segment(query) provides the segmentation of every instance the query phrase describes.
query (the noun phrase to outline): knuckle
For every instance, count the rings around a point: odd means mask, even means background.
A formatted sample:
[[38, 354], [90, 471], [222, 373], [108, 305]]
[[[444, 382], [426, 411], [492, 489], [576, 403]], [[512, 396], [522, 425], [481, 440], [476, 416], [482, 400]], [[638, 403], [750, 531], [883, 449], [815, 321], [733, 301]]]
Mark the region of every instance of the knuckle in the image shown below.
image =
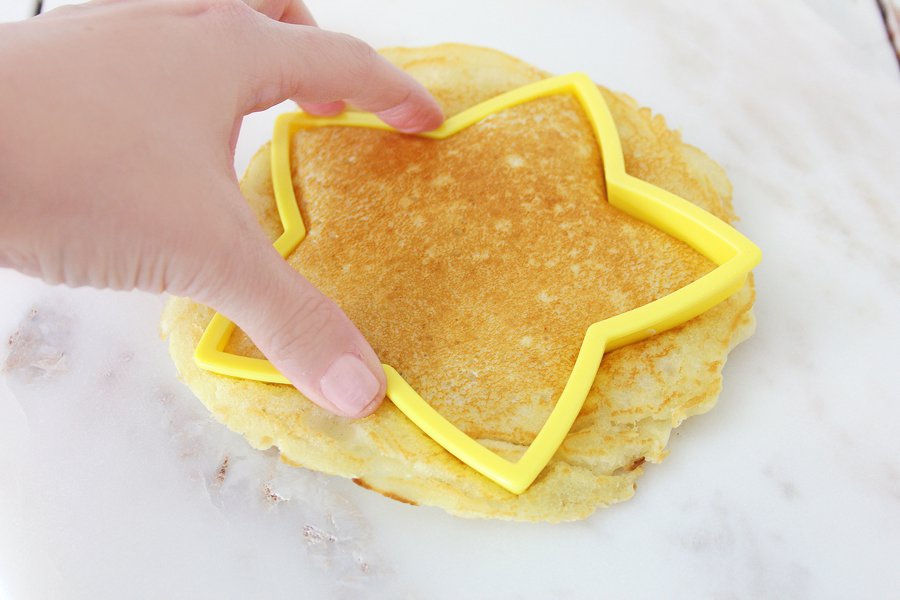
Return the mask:
[[225, 258], [212, 251], [211, 247], [202, 245], [187, 249], [169, 263], [160, 275], [166, 290], [177, 295], [187, 296], [204, 303], [212, 305], [224, 305], [228, 300], [228, 290], [235, 285], [228, 275]]
[[[195, 220], [192, 226], [181, 227], [171, 233], [170, 248], [176, 248], [175, 268], [168, 273], [166, 286], [174, 293], [183, 294], [204, 302], [223, 305], [229, 303], [236, 290], [243, 284], [235, 256], [242, 252], [240, 240], [245, 239], [243, 223], [229, 215], [229, 210], [212, 223]], [[197, 235], [200, 229], [204, 229], [203, 234]]]
[[207, 10], [214, 11], [219, 11], [226, 14], [242, 13], [251, 7], [243, 0], [197, 0], [206, 4]]
[[222, 23], [226, 23], [236, 26], [244, 22], [250, 14], [256, 12], [247, 4], [241, 0], [193, 0], [195, 3], [194, 8], [197, 13], [205, 15]]
[[338, 34], [338, 43], [345, 49], [348, 58], [346, 66], [347, 71], [347, 75], [357, 81], [361, 87], [366, 84], [365, 80], [371, 72], [373, 63], [377, 58], [377, 53], [373, 47], [356, 37], [346, 34]]
[[304, 295], [301, 300], [293, 302], [293, 307], [273, 322], [274, 328], [270, 331], [266, 342], [267, 350], [285, 359], [308, 354], [311, 349], [317, 347], [334, 325], [339, 322], [336, 307], [324, 296], [315, 291]]
[[339, 36], [341, 43], [345, 45], [351, 53], [361, 61], [365, 61], [371, 58], [375, 53], [374, 49], [369, 44], [358, 38], [350, 34], [340, 33]]
[[256, 11], [272, 19], [280, 20], [287, 11], [291, 4], [292, 0], [242, 0]]

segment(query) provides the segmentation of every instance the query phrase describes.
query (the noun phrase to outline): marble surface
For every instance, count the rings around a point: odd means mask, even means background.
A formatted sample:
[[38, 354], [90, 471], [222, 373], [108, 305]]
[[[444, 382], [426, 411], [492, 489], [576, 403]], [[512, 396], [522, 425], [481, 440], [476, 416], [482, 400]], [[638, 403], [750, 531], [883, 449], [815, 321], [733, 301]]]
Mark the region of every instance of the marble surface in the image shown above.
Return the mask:
[[[597, 598], [793, 598], [900, 597], [900, 372], [898, 361], [900, 286], [900, 73], [873, 0], [718, 2], [458, 1], [446, 6], [409, 0], [327, 2], [309, 0], [324, 27], [349, 31], [377, 45], [417, 45], [449, 40], [495, 46], [557, 73], [579, 69], [651, 106], [725, 167], [734, 184], [739, 227], [765, 251], [757, 272], [759, 332], [731, 355], [718, 408], [676, 430], [666, 462], [648, 468], [633, 499], [576, 523], [554, 525], [458, 520], [436, 509], [408, 507], [358, 488], [346, 481], [283, 466], [274, 455], [251, 451], [242, 439], [216, 424], [179, 381], [155, 329], [163, 299], [146, 295], [54, 288], [0, 269], [0, 384], [0, 595], [15, 598]], [[248, 118], [239, 144], [238, 169], [269, 135], [270, 111]]]
[[34, 14], [37, 6], [36, 0], [4, 0], [0, 5], [0, 23], [15, 21], [27, 18]]

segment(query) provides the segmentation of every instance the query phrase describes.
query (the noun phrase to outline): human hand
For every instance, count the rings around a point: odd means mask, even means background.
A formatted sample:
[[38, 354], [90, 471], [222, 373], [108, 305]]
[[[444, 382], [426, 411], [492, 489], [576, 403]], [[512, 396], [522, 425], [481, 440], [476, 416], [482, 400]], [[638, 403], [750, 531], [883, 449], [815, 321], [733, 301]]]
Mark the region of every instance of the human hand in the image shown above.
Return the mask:
[[402, 132], [436, 129], [444, 117], [428, 91], [355, 38], [318, 29], [300, 0], [207, 0], [100, 0], [57, 10], [25, 22], [0, 26], [0, 216], [0, 263], [54, 283], [171, 293], [190, 297], [220, 311], [241, 327], [279, 370], [306, 396], [329, 411], [356, 418], [372, 413], [384, 397], [386, 382], [379, 360], [362, 335], [339, 308], [286, 263], [263, 234], [239, 190], [233, 167], [234, 146], [243, 116], [292, 98], [317, 115], [341, 112], [344, 100], [374, 113]]

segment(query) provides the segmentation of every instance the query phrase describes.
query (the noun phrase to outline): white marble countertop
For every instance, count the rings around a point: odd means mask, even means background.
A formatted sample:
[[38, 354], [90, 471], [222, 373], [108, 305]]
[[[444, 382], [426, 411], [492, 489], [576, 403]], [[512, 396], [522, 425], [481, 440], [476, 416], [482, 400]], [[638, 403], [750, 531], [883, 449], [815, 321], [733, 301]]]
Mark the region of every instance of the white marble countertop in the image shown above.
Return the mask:
[[[666, 462], [648, 468], [633, 499], [580, 522], [553, 526], [455, 519], [436, 509], [404, 506], [336, 479], [284, 466], [215, 423], [178, 379], [155, 329], [162, 299], [146, 295], [53, 288], [0, 269], [0, 352], [0, 556], [0, 597], [17, 598], [598, 598], [775, 598], [900, 597], [900, 320], [894, 311], [900, 306], [900, 74], [874, 0], [706, 2], [520, 1], [429, 3], [406, 0], [328, 2], [309, 0], [323, 26], [356, 34], [377, 45], [419, 45], [455, 40], [497, 47], [554, 72], [580, 70], [654, 108], [726, 168], [734, 184], [739, 227], [765, 251], [756, 274], [758, 333], [731, 355], [718, 408], [676, 430]], [[239, 170], [268, 135], [275, 110], [248, 118], [237, 155]], [[22, 18], [10, 9], [5, 0], [0, 18]], [[228, 476], [216, 476], [226, 456]]]
[[33, 15], [37, 9], [37, 2], [34, 0], [4, 0], [0, 5], [0, 23], [16, 21], [24, 19]]

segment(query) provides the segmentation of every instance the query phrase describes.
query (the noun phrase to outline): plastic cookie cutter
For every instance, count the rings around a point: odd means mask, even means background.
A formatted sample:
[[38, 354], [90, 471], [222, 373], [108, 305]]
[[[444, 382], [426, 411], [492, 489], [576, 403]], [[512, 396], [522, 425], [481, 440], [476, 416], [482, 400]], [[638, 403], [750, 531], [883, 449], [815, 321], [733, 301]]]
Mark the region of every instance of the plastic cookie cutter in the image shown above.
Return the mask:
[[[454, 135], [494, 113], [550, 95], [571, 94], [579, 101], [592, 127], [600, 149], [609, 204], [683, 242], [717, 265], [715, 269], [684, 287], [643, 306], [592, 324], [587, 330], [571, 374], [551, 414], [523, 455], [515, 462], [504, 459], [467, 435], [439, 414], [390, 365], [383, 365], [387, 378], [387, 397], [420, 429], [464, 463], [516, 495], [525, 491], [545, 468], [566, 437], [580, 411], [597, 374], [604, 353], [641, 340], [685, 322], [726, 299], [742, 287], [751, 269], [762, 259], [759, 248], [726, 223], [684, 199], [626, 173], [619, 137], [610, 111], [596, 85], [586, 74], [576, 73], [541, 80], [489, 99], [446, 120], [439, 129], [418, 135], [439, 140]], [[306, 232], [294, 193], [290, 162], [291, 137], [300, 129], [330, 126], [358, 127], [393, 131], [389, 126], [368, 113], [348, 112], [335, 117], [317, 117], [300, 112], [280, 115], [274, 129], [271, 168], [276, 204], [284, 230], [273, 246], [286, 258], [302, 241]], [[235, 325], [217, 312], [212, 319], [196, 348], [195, 361], [201, 368], [224, 375], [273, 383], [290, 383], [269, 361], [224, 352]]]

